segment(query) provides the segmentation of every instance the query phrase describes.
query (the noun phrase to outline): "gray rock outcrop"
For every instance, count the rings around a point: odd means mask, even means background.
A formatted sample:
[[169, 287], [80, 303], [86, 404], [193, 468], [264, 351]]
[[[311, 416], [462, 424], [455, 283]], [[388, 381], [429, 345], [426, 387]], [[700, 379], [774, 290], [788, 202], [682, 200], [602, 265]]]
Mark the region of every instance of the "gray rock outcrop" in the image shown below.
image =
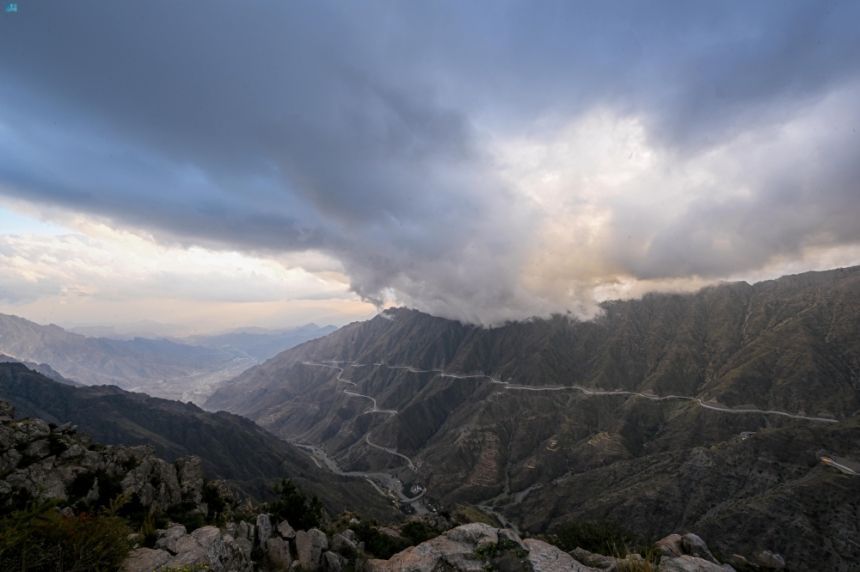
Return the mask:
[[277, 531], [280, 536], [285, 539], [292, 539], [296, 537], [296, 532], [293, 528], [288, 521], [284, 520], [279, 523], [277, 527]]
[[656, 542], [655, 547], [661, 556], [657, 572], [731, 572], [735, 570], [730, 564], [723, 564], [718, 561], [702, 538], [693, 533], [687, 533], [683, 535], [671, 534]]
[[306, 569], [316, 569], [320, 564], [323, 552], [328, 549], [328, 543], [327, 536], [320, 530], [313, 528], [308, 531], [298, 531], [295, 538], [296, 549], [299, 563]]
[[531, 565], [534, 572], [596, 572], [597, 569], [587, 566], [576, 560], [569, 554], [563, 551], [557, 547], [540, 540], [534, 539], [527, 539], [523, 542], [528, 549], [528, 561]]
[[130, 553], [124, 564], [123, 572], [148, 572], [186, 567], [202, 567], [213, 572], [252, 572], [255, 568], [252, 559], [252, 547], [247, 538], [237, 539], [226, 530], [222, 530], [214, 526], [203, 526], [187, 534], [183, 525], [172, 525], [168, 529], [157, 531], [156, 549], [144, 548], [137, 548]]
[[698, 557], [687, 555], [683, 555], [677, 557], [661, 559], [657, 572], [732, 572], [735, 570], [729, 565], [721, 565]]
[[437, 537], [407, 549], [386, 560], [369, 560], [368, 569], [373, 572], [418, 572], [440, 570], [475, 572], [501, 567], [500, 562], [504, 561], [504, 568], [510, 570], [549, 572], [573, 571], [588, 572], [593, 570], [577, 562], [568, 554], [542, 541], [531, 539], [521, 541], [513, 531], [501, 530], [482, 523], [471, 523], [454, 528]]
[[123, 572], [152, 572], [161, 568], [171, 559], [171, 555], [168, 551], [160, 549], [140, 548], [134, 550], [130, 553], [123, 566]]
[[786, 566], [785, 561], [781, 555], [772, 552], [768, 550], [762, 550], [753, 555], [754, 562], [765, 569], [776, 570], [783, 570]]
[[261, 548], [265, 548], [267, 542], [272, 535], [273, 530], [270, 517], [268, 514], [259, 514], [256, 519], [256, 526], [258, 542]]
[[[120, 492], [149, 510], [164, 512], [168, 507], [182, 503], [191, 503], [205, 513], [205, 506], [201, 505], [203, 481], [199, 458], [185, 458], [169, 463], [155, 456], [152, 448], [144, 446], [95, 446], [86, 435], [78, 434], [73, 426], [66, 424], [57, 427], [37, 418], [14, 420], [12, 407], [4, 402], [0, 402], [0, 492], [0, 506], [20, 497], [57, 501], [76, 510], [107, 504]], [[100, 498], [109, 494], [113, 498]]]

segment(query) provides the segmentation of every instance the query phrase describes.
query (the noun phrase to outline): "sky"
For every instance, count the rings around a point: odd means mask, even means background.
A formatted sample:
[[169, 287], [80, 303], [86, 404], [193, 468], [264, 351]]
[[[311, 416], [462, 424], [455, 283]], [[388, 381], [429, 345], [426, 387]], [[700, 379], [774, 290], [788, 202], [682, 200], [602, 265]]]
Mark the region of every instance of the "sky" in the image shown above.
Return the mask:
[[598, 314], [600, 301], [658, 291], [687, 291], [725, 280], [762, 280], [790, 273], [860, 264], [860, 33], [860, 3], [852, 1], [547, 1], [403, 2], [282, 1], [130, 2], [19, 0], [17, 14], [0, 14], [0, 310], [62, 325], [160, 323], [178, 331], [346, 322], [371, 316], [382, 306], [401, 305], [484, 326], [560, 312], [585, 319]]

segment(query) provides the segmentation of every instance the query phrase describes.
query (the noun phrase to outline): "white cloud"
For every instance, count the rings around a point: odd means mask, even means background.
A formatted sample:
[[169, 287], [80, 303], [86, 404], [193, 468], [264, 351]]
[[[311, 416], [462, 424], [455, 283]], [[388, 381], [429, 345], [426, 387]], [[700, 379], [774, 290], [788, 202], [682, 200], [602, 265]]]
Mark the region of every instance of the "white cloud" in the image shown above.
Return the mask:
[[718, 145], [687, 154], [655, 143], [649, 137], [645, 120], [602, 107], [557, 128], [543, 126], [528, 135], [496, 140], [496, 159], [510, 185], [533, 202], [538, 213], [537, 231], [529, 255], [520, 270], [521, 282], [532, 299], [531, 312], [571, 310], [583, 316], [593, 315], [598, 301], [614, 297], [633, 297], [650, 291], [691, 290], [720, 280], [769, 278], [800, 270], [860, 263], [860, 229], [852, 219], [857, 206], [853, 173], [857, 172], [852, 128], [860, 119], [855, 103], [860, 96], [860, 84], [848, 85], [805, 107], [787, 123], [766, 128], [754, 125]]
[[[160, 243], [145, 234], [118, 230], [90, 217], [56, 212], [49, 215], [56, 221], [61, 219], [65, 234], [0, 234], [0, 265], [4, 270], [0, 283], [0, 308], [11, 313], [19, 312], [46, 320], [80, 323], [111, 323], [141, 319], [174, 320], [182, 314], [194, 322], [230, 326], [256, 324], [279, 325], [299, 319], [324, 319], [340, 321], [366, 315], [372, 307], [358, 302], [337, 262], [323, 254], [311, 252], [271, 258], [233, 251], [210, 250], [202, 247]], [[247, 322], [237, 321], [242, 308], [249, 314]], [[35, 222], [28, 229], [39, 230]], [[297, 316], [289, 316], [291, 307]], [[222, 316], [206, 316], [213, 312]]]

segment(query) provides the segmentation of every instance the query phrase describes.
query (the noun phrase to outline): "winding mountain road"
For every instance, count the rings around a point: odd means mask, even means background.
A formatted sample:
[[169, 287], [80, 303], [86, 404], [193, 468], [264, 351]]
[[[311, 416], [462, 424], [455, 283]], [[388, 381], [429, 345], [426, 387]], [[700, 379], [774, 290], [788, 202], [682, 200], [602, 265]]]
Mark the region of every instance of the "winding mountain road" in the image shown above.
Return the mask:
[[426, 489], [412, 498], [403, 493], [402, 481], [389, 474], [382, 472], [346, 471], [342, 470], [336, 461], [329, 456], [325, 451], [316, 446], [296, 441], [290, 441], [293, 445], [310, 453], [311, 458], [318, 467], [326, 469], [335, 474], [346, 477], [366, 479], [380, 494], [393, 498], [403, 503], [413, 505], [419, 514], [424, 514], [428, 511], [419, 501], [426, 495]]
[[[692, 396], [678, 395], [661, 395], [625, 390], [600, 390], [577, 385], [567, 385], [535, 386], [518, 384], [503, 380], [484, 373], [467, 374], [436, 369], [424, 369], [409, 365], [390, 365], [380, 362], [366, 363], [331, 360], [327, 362], [302, 361], [302, 365], [328, 368], [336, 371], [336, 381], [358, 388], [358, 384], [352, 380], [344, 377], [346, 368], [380, 367], [393, 370], [401, 370], [416, 374], [435, 374], [434, 377], [462, 380], [487, 380], [492, 384], [501, 386], [505, 391], [551, 392], [566, 391], [577, 391], [587, 396], [626, 396], [654, 401], [688, 401], [706, 410], [730, 414], [746, 414], [779, 416], [802, 421], [821, 423], [839, 423], [838, 419], [816, 416], [809, 416], [778, 410], [750, 408], [733, 408]], [[302, 443], [293, 443], [311, 453], [311, 457], [316, 464], [342, 476], [364, 478], [381, 494], [413, 506], [419, 514], [427, 512], [427, 507], [419, 501], [426, 493], [426, 489], [413, 498], [403, 494], [401, 481], [391, 474], [378, 472], [344, 471], [320, 448]], [[536, 487], [532, 486], [513, 495], [506, 485], [505, 491], [496, 497], [482, 503], [479, 507], [494, 516], [505, 525], [515, 527], [498, 509], [503, 505], [516, 505]], [[375, 397], [343, 388], [344, 395], [371, 401], [371, 407], [360, 414], [371, 414], [398, 415], [398, 409], [380, 409]], [[372, 430], [365, 434], [364, 442], [368, 446], [402, 459], [412, 472], [417, 472], [417, 468], [412, 459], [395, 449], [374, 443], [370, 438]], [[854, 469], [829, 458], [821, 458], [823, 462], [847, 474], [857, 475]]]
[[366, 444], [372, 447], [403, 459], [405, 460], [410, 469], [414, 472], [417, 472], [417, 468], [411, 459], [405, 455], [399, 452], [394, 449], [382, 446], [374, 443], [370, 441], [369, 434], [365, 436], [365, 440]]
[[[504, 390], [513, 391], [547, 392], [560, 391], [577, 391], [588, 396], [627, 396], [656, 401], [690, 401], [703, 409], [731, 414], [749, 414], [779, 416], [803, 421], [823, 423], [839, 423], [838, 419], [816, 416], [809, 416], [777, 410], [750, 408], [734, 408], [703, 400], [697, 397], [680, 395], [660, 395], [624, 390], [599, 390], [577, 385], [569, 385], [537, 386], [517, 384], [499, 379], [484, 373], [467, 374], [447, 371], [440, 369], [424, 369], [409, 365], [390, 365], [379, 362], [368, 364], [356, 362], [339, 361], [330, 363], [308, 362], [301, 362], [306, 365], [313, 365], [332, 368], [339, 371], [337, 379], [355, 385], [351, 380], [346, 380], [341, 377], [344, 370], [341, 366], [331, 364], [344, 364], [349, 367], [384, 367], [388, 369], [403, 370], [412, 373], [434, 373], [440, 377], [460, 380], [485, 379], [494, 384], [503, 386]], [[382, 412], [397, 414], [395, 410], [376, 410]], [[360, 394], [350, 393], [355, 396], [368, 397]], [[377, 404], [374, 399], [374, 410]]]
[[354, 397], [364, 398], [370, 400], [372, 403], [372, 408], [365, 411], [361, 414], [381, 413], [382, 414], [396, 415], [398, 412], [397, 410], [389, 409], [379, 409], [377, 405], [376, 399], [370, 396], [347, 390], [344, 390], [343, 393], [349, 396]]
[[[437, 369], [425, 369], [409, 365], [390, 365], [380, 362], [366, 364], [358, 362], [332, 361], [325, 362], [302, 361], [302, 365], [328, 368], [336, 371], [336, 381], [357, 388], [359, 384], [343, 376], [346, 368], [380, 367], [393, 370], [401, 370], [416, 374], [435, 374], [434, 377], [462, 380], [485, 380], [508, 391], [550, 392], [567, 391], [577, 391], [587, 396], [626, 396], [654, 401], [688, 401], [706, 410], [730, 414], [746, 414], [779, 416], [802, 421], [822, 423], [837, 423], [838, 419], [816, 416], [809, 416], [778, 410], [750, 408], [733, 408], [691, 396], [669, 394], [661, 395], [625, 390], [600, 390], [577, 385], [532, 386], [513, 383], [484, 373], [474, 373], [468, 374]], [[426, 490], [414, 497], [408, 497], [402, 493], [402, 483], [391, 474], [378, 472], [344, 471], [321, 448], [301, 443], [294, 443], [310, 452], [314, 462], [339, 475], [366, 479], [379, 493], [404, 503], [412, 505], [418, 513], [427, 513], [427, 508], [419, 500], [426, 494]], [[507, 489], [497, 497], [478, 506], [495, 517], [508, 526], [513, 526], [498, 509], [503, 505], [517, 504], [531, 491], [531, 487], [513, 496]], [[370, 401], [371, 407], [360, 414], [381, 414], [394, 416], [400, 413], [394, 409], [380, 409], [377, 400], [372, 396], [343, 388], [344, 395]], [[417, 472], [417, 467], [411, 458], [395, 449], [372, 442], [370, 430], [363, 439], [366, 445], [402, 459], [411, 471]], [[846, 473], [854, 470], [827, 458], [826, 463]]]
[[[372, 404], [371, 408], [362, 412], [362, 415], [375, 413], [391, 415], [397, 415], [399, 411], [392, 409], [379, 409], [376, 399], [371, 396], [344, 389], [343, 393], [348, 396], [362, 398], [370, 400]], [[370, 431], [365, 436], [365, 443], [371, 447], [385, 452], [404, 460], [413, 472], [417, 472], [417, 468], [412, 459], [396, 450], [392, 448], [387, 447], [374, 443], [370, 439]], [[306, 362], [300, 362], [304, 365], [324, 367], [336, 370], [337, 372], [336, 380], [338, 381], [356, 386], [356, 383], [343, 377], [344, 372], [344, 368], [337, 365], [315, 362]], [[364, 364], [352, 367], [364, 367]], [[403, 502], [413, 502], [404, 500]]]

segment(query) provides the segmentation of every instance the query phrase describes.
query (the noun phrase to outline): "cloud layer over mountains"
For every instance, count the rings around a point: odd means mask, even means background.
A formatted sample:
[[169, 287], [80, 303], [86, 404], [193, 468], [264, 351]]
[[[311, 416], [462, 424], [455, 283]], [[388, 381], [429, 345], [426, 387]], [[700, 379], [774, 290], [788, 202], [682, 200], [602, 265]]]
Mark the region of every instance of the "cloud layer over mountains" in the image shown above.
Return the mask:
[[0, 194], [36, 204], [61, 207], [172, 242], [272, 256], [293, 252], [320, 252], [348, 277], [354, 291], [366, 299], [407, 304], [448, 317], [487, 323], [556, 311], [593, 312], [595, 299], [819, 265], [860, 263], [860, 135], [860, 34], [860, 5], [855, 2], [435, 2], [149, 2], [113, 3], [82, 1], [27, 3], [16, 16], [0, 17]]

